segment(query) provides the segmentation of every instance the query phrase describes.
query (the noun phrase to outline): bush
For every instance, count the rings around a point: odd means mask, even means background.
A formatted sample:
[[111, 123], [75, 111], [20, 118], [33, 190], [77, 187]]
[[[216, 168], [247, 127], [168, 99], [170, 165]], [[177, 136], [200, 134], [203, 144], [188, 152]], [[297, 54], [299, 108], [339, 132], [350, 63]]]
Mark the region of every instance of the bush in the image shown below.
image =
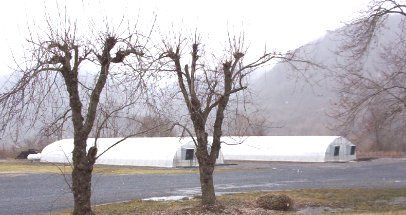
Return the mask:
[[259, 207], [264, 209], [275, 210], [285, 211], [290, 210], [293, 208], [293, 201], [289, 196], [285, 195], [282, 195], [268, 194], [257, 198], [256, 202], [258, 206]]
[[13, 158], [15, 158], [17, 154], [17, 151], [14, 151], [10, 149], [6, 149], [4, 150], [0, 149], [0, 159]]

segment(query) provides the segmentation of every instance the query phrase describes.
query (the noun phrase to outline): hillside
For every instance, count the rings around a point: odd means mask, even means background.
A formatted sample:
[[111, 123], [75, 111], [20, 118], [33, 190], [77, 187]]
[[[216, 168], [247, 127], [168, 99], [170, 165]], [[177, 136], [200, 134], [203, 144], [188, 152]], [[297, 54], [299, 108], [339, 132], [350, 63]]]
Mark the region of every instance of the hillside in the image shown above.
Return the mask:
[[[337, 54], [343, 41], [343, 36], [339, 33], [341, 29], [327, 33], [324, 37], [298, 48], [297, 52], [300, 53], [301, 57], [324, 66], [329, 69], [309, 68], [304, 71], [295, 71], [289, 65], [281, 63], [276, 65], [274, 68], [259, 75], [250, 82], [250, 86], [256, 95], [253, 102], [256, 102], [268, 124], [279, 128], [268, 128], [267, 134], [272, 135], [336, 135], [341, 133], [336, 130], [332, 130], [335, 124], [335, 120], [329, 116], [332, 112], [332, 104], [338, 100], [337, 90], [340, 84], [334, 77], [334, 72], [340, 72], [340, 69], [336, 67], [345, 60]], [[398, 16], [390, 16], [385, 22], [385, 27], [381, 29], [370, 49], [367, 55], [368, 56], [364, 66], [364, 70], [373, 71], [379, 70], [379, 57], [382, 51], [384, 45], [393, 39], [399, 31], [399, 26], [402, 18]]]

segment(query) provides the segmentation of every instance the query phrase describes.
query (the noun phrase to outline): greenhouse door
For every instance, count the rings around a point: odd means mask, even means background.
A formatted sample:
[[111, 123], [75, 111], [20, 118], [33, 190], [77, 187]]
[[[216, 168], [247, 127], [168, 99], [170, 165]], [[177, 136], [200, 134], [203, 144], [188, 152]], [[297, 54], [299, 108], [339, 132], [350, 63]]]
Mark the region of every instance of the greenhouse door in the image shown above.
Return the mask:
[[186, 161], [187, 159], [190, 163], [190, 166], [193, 166], [194, 154], [194, 149], [186, 149], [185, 158]]

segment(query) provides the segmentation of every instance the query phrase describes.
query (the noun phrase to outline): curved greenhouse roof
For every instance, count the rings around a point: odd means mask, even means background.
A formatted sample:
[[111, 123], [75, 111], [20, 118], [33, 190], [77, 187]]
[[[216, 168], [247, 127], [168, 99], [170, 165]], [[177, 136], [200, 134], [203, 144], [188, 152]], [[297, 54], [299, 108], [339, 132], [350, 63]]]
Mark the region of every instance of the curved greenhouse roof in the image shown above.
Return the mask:
[[222, 150], [225, 160], [241, 160], [264, 161], [285, 161], [308, 162], [344, 161], [355, 160], [355, 145], [344, 138], [339, 136], [247, 136], [245, 137], [224, 137], [223, 139]]
[[[190, 144], [191, 140], [190, 138], [167, 137], [155, 137], [151, 138], [147, 137], [143, 137], [139, 138], [130, 138], [126, 139], [107, 151], [97, 159], [96, 164], [119, 165], [142, 166], [170, 167], [181, 166], [197, 165], [193, 150], [191, 160], [185, 160], [185, 154], [187, 149], [194, 150], [194, 144]], [[45, 147], [41, 153], [41, 162], [67, 163], [72, 161], [73, 139], [62, 139], [64, 140], [57, 141]], [[97, 140], [98, 154], [100, 154], [114, 144], [123, 139], [121, 138], [99, 138]], [[95, 138], [88, 138], [87, 143], [88, 149], [94, 145]], [[223, 163], [222, 156], [216, 161], [219, 163]]]
[[[221, 138], [222, 141], [220, 155], [217, 161], [218, 164], [224, 163], [224, 160], [276, 161], [309, 162], [321, 162], [336, 161], [343, 162], [356, 159], [355, 145], [343, 137], [337, 136], [247, 136], [243, 137], [231, 136]], [[168, 137], [142, 137], [140, 138], [129, 138], [121, 142], [105, 153], [97, 159], [96, 164], [141, 166], [169, 167], [186, 166], [198, 166], [195, 154], [195, 147], [190, 138]], [[53, 143], [45, 147], [39, 157], [42, 162], [67, 163], [72, 161], [73, 139], [64, 139]], [[97, 139], [98, 155], [123, 138], [101, 138]], [[87, 141], [88, 148], [94, 145], [94, 139], [90, 137]]]

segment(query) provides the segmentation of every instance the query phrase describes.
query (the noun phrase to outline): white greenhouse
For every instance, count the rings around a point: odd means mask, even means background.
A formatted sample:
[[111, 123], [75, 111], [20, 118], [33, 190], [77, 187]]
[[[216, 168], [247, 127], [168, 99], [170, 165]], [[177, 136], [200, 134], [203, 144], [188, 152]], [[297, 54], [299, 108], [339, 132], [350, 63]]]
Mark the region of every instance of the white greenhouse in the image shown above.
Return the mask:
[[[257, 161], [279, 161], [302, 162], [344, 162], [356, 159], [356, 146], [346, 139], [339, 136], [249, 136], [243, 137], [230, 136], [222, 138], [222, 144], [220, 153], [216, 164], [224, 164], [224, 160]], [[115, 146], [99, 157], [95, 164], [139, 166], [168, 167], [175, 167], [198, 166], [195, 154], [196, 150], [191, 138], [167, 137], [142, 137], [140, 138], [129, 138]], [[40, 154], [30, 155], [28, 159], [40, 160], [41, 162], [64, 163], [71, 162], [72, 158], [73, 143], [73, 139], [63, 139], [46, 146]], [[108, 148], [121, 139], [119, 138], [100, 138], [97, 140], [98, 152], [99, 154], [103, 152]], [[88, 138], [88, 148], [94, 144], [94, 138]]]
[[304, 162], [344, 162], [354, 160], [356, 159], [356, 146], [343, 137], [337, 136], [250, 136], [248, 137], [224, 137], [222, 140], [222, 152], [225, 160], [238, 160], [261, 161], [281, 161]]
[[[158, 137], [146, 138], [129, 138], [121, 142], [109, 150], [97, 159], [96, 164], [117, 165], [140, 166], [167, 167], [196, 166], [198, 165], [195, 155], [195, 147], [190, 138], [166, 137]], [[43, 149], [41, 153], [37, 155], [41, 162], [64, 163], [72, 162], [73, 139], [64, 139], [50, 144]], [[100, 138], [97, 140], [98, 154], [100, 154], [115, 143], [121, 140], [121, 138]], [[94, 146], [94, 138], [88, 138], [87, 143], [88, 147]], [[224, 163], [221, 151], [216, 164], [222, 164]]]

